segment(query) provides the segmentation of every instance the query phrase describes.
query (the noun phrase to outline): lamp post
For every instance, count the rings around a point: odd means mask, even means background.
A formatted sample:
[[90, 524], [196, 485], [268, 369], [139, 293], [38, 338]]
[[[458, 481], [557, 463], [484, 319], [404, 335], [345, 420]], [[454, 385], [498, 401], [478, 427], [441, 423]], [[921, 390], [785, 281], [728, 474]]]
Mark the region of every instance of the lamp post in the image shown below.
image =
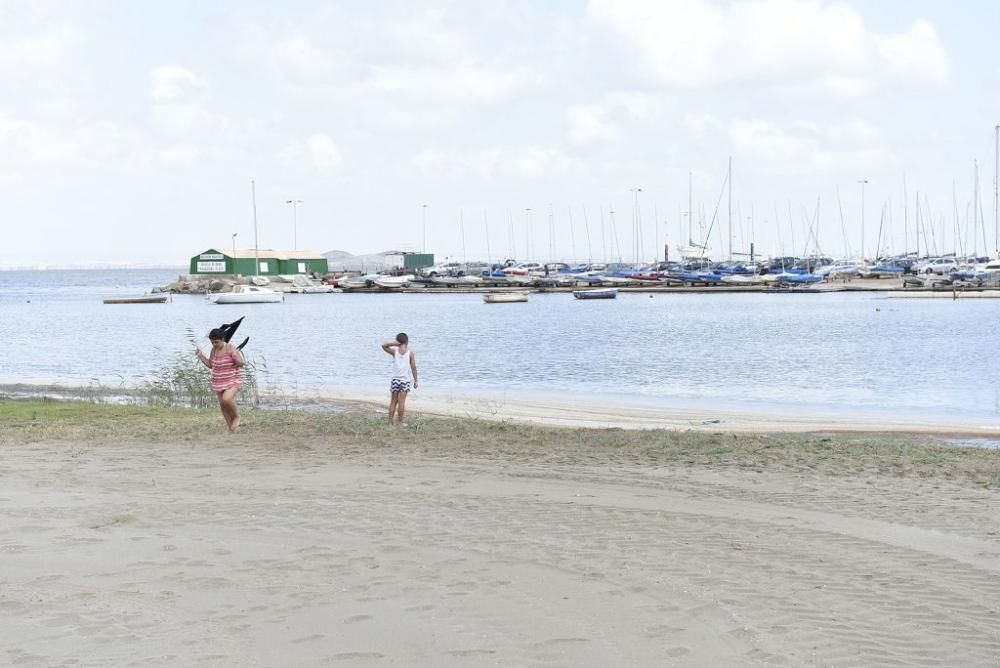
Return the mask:
[[428, 205], [426, 204], [421, 204], [422, 214], [422, 252], [426, 254], [426, 213]]
[[864, 213], [865, 215], [864, 199], [865, 185], [870, 182], [866, 179], [857, 181], [861, 187], [861, 258], [862, 264], [865, 260], [865, 220]]
[[304, 202], [301, 200], [286, 200], [286, 204], [291, 204], [293, 211], [293, 250], [297, 250], [297, 204]]
[[234, 270], [233, 272], [235, 275], [236, 259], [236, 241], [237, 233], [232, 233], [231, 237], [232, 237], [233, 254], [232, 259], [232, 266]]

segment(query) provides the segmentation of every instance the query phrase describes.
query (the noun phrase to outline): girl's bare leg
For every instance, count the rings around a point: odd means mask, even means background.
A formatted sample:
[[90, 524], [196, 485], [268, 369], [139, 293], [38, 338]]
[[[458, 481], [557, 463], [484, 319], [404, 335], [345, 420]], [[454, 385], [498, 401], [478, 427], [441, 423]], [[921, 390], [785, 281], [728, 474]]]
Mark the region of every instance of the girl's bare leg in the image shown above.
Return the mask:
[[224, 398], [224, 392], [216, 392], [219, 403], [219, 406], [227, 425], [227, 427], [230, 431], [232, 430], [231, 423], [232, 419]]
[[388, 419], [388, 424], [391, 425], [393, 424], [393, 415], [396, 410], [398, 400], [399, 392], [392, 392], [389, 406]]
[[228, 417], [227, 422], [229, 427], [229, 431], [233, 432], [240, 426], [240, 417], [238, 409], [235, 402], [235, 398], [239, 388], [232, 387], [222, 392], [220, 399], [225, 403], [224, 410], [228, 410]]

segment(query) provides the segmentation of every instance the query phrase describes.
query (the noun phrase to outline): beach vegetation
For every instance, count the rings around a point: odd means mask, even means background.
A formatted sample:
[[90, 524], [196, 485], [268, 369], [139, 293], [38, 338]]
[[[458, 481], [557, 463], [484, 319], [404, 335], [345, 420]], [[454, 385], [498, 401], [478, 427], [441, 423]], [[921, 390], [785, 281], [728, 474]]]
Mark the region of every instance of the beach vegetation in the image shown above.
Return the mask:
[[[219, 401], [211, 388], [210, 379], [210, 371], [193, 355], [185, 351], [175, 353], [162, 365], [145, 378], [131, 395], [137, 402], [157, 406], [185, 406], [193, 408], [204, 408], [215, 407]], [[261, 373], [266, 373], [266, 360], [258, 362], [247, 357], [243, 370], [244, 378], [242, 387], [237, 396], [237, 404], [244, 408], [254, 408], [259, 407], [261, 399], [258, 377]]]
[[[897, 434], [814, 433], [724, 434], [689, 431], [564, 428], [477, 419], [414, 416], [408, 428], [390, 427], [372, 406], [335, 410], [325, 404], [294, 409], [262, 407], [245, 418], [239, 434], [222, 438], [280, 452], [303, 450], [328, 452], [330, 457], [363, 456], [397, 452], [429, 459], [454, 459], [455, 455], [472, 460], [493, 462], [500, 468], [510, 465], [543, 468], [548, 465], [609, 466], [641, 465], [655, 469], [691, 467], [752, 473], [789, 472], [805, 475], [855, 476], [876, 479], [881, 476], [959, 480], [991, 489], [1000, 489], [1000, 449], [950, 446], [928, 436]], [[206, 433], [220, 433], [220, 419], [213, 403], [202, 408], [195, 403], [97, 403], [66, 401], [0, 399], [0, 444], [60, 441], [93, 444], [142, 441], [152, 445], [203, 441]]]

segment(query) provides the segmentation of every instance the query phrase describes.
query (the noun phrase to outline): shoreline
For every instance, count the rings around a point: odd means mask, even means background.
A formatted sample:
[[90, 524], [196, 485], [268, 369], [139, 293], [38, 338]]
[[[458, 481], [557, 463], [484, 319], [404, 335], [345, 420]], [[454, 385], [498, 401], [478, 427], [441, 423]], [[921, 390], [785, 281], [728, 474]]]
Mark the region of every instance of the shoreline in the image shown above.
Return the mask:
[[[835, 432], [931, 436], [940, 438], [1000, 440], [1000, 420], [991, 423], [983, 419], [937, 417], [920, 419], [845, 411], [824, 413], [806, 408], [795, 411], [778, 407], [708, 407], [701, 401], [676, 401], [647, 398], [629, 403], [610, 400], [565, 399], [539, 393], [501, 393], [479, 390], [424, 391], [418, 389], [410, 395], [406, 413], [414, 416], [461, 418], [565, 428], [721, 432], [737, 434]], [[262, 391], [262, 408], [287, 408], [325, 412], [355, 412], [385, 414], [389, 397], [385, 391], [373, 388], [351, 387], [288, 392], [280, 388]], [[22, 398], [89, 399], [120, 400], [142, 398], [141, 390], [45, 383], [0, 383], [0, 397]]]

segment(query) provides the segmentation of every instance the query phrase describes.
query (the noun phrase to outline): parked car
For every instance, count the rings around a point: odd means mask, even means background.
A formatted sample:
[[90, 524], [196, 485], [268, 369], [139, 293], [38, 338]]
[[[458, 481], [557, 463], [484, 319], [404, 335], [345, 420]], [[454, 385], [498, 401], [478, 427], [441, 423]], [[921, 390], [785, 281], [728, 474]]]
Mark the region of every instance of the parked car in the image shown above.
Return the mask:
[[957, 270], [958, 265], [953, 258], [945, 257], [931, 258], [915, 265], [913, 269], [916, 274], [929, 274], [948, 275]]

